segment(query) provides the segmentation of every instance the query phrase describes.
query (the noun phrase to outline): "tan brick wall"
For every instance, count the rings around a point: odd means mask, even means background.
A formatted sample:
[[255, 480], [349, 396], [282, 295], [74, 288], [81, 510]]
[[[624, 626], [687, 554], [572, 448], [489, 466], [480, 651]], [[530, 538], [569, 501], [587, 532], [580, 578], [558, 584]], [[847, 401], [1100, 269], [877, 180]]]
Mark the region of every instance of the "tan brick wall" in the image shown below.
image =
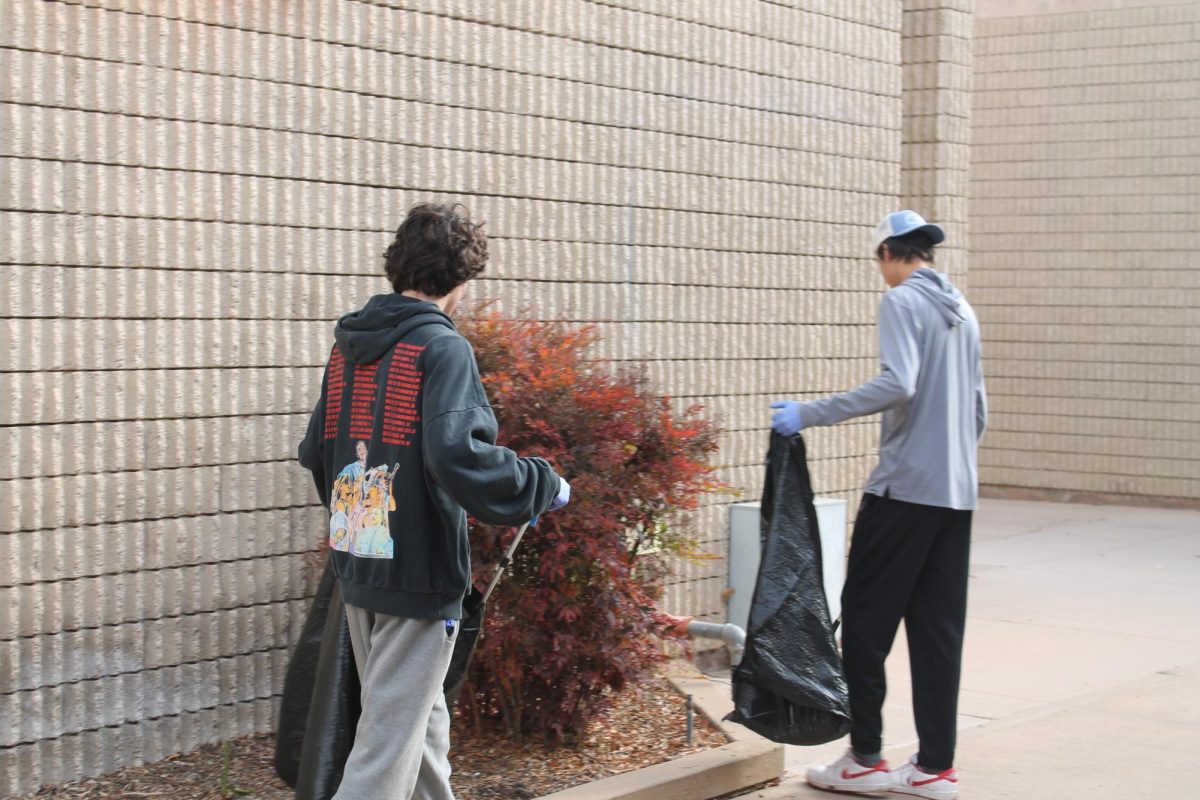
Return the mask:
[[987, 484], [1068, 493], [1094, 493], [1126, 498], [1200, 498], [1200, 270], [1195, 259], [1200, 189], [1196, 179], [1200, 125], [1200, 2], [1122, 5], [1096, 0], [1072, 3], [1075, 12], [998, 16], [1019, 9], [1006, 3], [981, 2], [975, 32], [974, 125], [971, 191], [971, 282], [984, 333], [986, 369], [992, 403], [992, 425], [983, 443], [981, 479]]
[[973, 0], [903, 0], [902, 47], [904, 124], [902, 140], [901, 205], [912, 209], [942, 226], [948, 236], [937, 252], [937, 268], [949, 273], [960, 288], [966, 290], [969, 163], [970, 159], [971, 49]]
[[[830, 1], [794, 8], [763, 2], [694, 3], [635, 0], [181, 3], [11, 0], [0, 26], [0, 209], [2, 347], [0, 353], [0, 768], [0, 796], [272, 727], [286, 658], [314, 581], [301, 559], [324, 526], [308, 478], [293, 461], [337, 316], [384, 288], [379, 257], [407, 205], [423, 198], [461, 199], [489, 223], [495, 260], [475, 294], [500, 296], [506, 308], [601, 323], [606, 357], [645, 362], [656, 384], [683, 403], [704, 401], [728, 430], [719, 462], [732, 485], [757, 494], [771, 398], [813, 396], [849, 387], [875, 370], [874, 316], [881, 286], [866, 255], [870, 224], [896, 202], [900, 156], [899, 4]], [[812, 435], [818, 491], [853, 499], [873, 462], [875, 422], [868, 420]], [[724, 561], [684, 566], [668, 597], [670, 610], [723, 618]], [[696, 529], [709, 550], [725, 555], [724, 495], [697, 514]]]

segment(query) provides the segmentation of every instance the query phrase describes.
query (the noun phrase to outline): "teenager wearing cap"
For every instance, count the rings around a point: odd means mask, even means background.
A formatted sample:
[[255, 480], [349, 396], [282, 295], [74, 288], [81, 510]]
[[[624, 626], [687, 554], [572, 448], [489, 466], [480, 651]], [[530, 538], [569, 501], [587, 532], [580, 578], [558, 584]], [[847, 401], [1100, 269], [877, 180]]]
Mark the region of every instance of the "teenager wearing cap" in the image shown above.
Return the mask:
[[[934, 247], [945, 239], [943, 230], [909, 209], [888, 214], [875, 229], [875, 255], [887, 286], [879, 311], [881, 373], [852, 391], [809, 402], [774, 401], [772, 428], [783, 435], [883, 412], [878, 464], [869, 479], [855, 523], [842, 600], [842, 643], [852, 718], [851, 749], [832, 765], [808, 770], [808, 782], [819, 788], [853, 793], [896, 793], [949, 800], [957, 796], [958, 775], [953, 765], [956, 736], [956, 716], [966, 604], [971, 517], [977, 501], [977, 445], [986, 425], [987, 405], [980, 360], [980, 329], [972, 308], [946, 275], [933, 269]], [[892, 771], [882, 757], [882, 706], [886, 691], [885, 662], [902, 618], [906, 624], [919, 750], [908, 763]]]

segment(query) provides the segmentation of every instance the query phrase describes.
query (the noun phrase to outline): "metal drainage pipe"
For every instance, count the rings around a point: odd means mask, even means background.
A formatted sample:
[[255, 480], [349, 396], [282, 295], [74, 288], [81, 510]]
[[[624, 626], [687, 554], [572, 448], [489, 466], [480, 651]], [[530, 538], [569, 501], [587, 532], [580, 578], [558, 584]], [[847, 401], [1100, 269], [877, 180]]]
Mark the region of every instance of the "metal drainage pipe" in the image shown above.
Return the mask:
[[744, 650], [746, 634], [739, 626], [731, 623], [714, 623], [692, 620], [687, 623], [687, 632], [691, 637], [716, 639], [725, 642], [730, 651], [731, 663], [736, 665], [740, 663]]

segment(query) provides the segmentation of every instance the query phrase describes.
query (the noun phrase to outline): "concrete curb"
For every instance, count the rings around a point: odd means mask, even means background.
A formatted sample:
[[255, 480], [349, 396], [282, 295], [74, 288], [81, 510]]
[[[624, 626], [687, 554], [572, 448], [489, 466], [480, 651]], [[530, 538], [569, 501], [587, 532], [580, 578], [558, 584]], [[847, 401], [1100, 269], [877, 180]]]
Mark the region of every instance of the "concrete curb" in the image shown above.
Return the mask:
[[736, 724], [726, 722], [722, 719], [733, 707], [728, 686], [700, 677], [671, 677], [671, 683], [684, 695], [690, 694], [697, 709], [722, 730], [730, 741], [726, 745], [560, 791], [538, 800], [706, 800], [780, 778], [784, 770], [784, 748]]

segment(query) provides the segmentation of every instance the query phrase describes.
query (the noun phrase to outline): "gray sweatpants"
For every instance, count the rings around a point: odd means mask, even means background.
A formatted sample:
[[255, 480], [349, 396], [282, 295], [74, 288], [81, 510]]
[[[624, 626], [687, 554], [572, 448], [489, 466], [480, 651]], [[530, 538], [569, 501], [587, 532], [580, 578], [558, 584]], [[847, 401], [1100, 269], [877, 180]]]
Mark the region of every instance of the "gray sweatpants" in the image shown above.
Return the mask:
[[448, 634], [445, 620], [412, 619], [379, 614], [346, 604], [346, 611], [355, 659], [362, 686], [362, 711], [354, 741], [335, 800], [454, 800], [449, 780], [451, 770], [448, 758], [450, 718], [442, 689], [459, 626]]

